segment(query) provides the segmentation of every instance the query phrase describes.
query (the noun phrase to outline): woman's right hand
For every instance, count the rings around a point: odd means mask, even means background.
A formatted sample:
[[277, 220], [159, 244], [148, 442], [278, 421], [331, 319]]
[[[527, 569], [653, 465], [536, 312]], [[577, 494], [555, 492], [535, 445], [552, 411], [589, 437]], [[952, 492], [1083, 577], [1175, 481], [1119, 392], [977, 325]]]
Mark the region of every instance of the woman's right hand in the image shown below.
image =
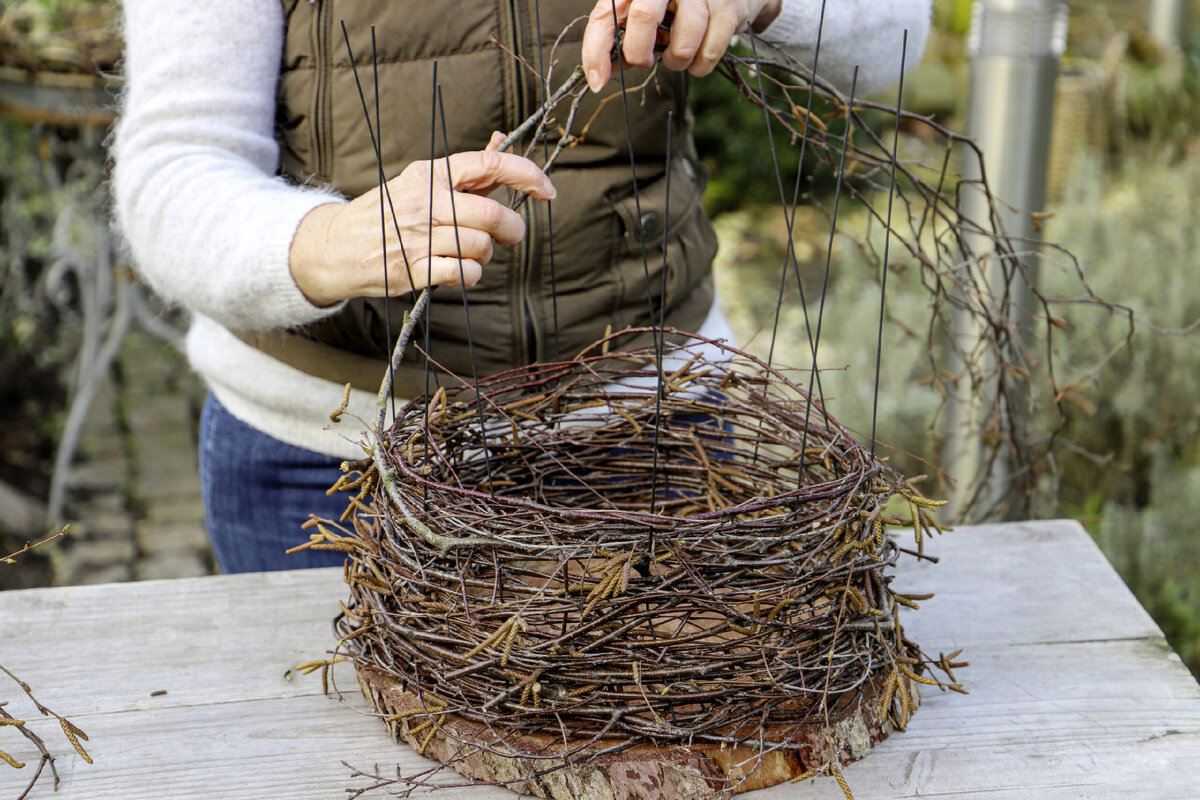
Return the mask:
[[[495, 152], [491, 143], [488, 150], [457, 153], [439, 160], [414, 162], [388, 183], [395, 221], [385, 200], [386, 246], [381, 235], [380, 190], [373, 189], [347, 203], [329, 203], [314, 208], [302, 220], [292, 241], [289, 257], [290, 272], [298, 288], [316, 306], [327, 306], [351, 298], [393, 296], [439, 284], [475, 284], [482, 276], [483, 265], [492, 258], [494, 244], [512, 245], [524, 236], [524, 222], [518, 213], [485, 196], [502, 185], [546, 201], [556, 196], [554, 186], [534, 162], [514, 154]], [[383, 277], [386, 260], [387, 292]]]

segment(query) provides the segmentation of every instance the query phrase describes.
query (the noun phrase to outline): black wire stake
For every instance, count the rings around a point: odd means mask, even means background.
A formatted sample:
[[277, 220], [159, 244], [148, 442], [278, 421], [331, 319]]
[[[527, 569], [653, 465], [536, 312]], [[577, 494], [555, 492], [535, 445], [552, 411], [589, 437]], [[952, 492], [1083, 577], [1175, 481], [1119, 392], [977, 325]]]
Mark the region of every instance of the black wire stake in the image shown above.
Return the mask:
[[[655, 395], [655, 419], [650, 510], [654, 512], [656, 498], [659, 461], [659, 443], [661, 424], [661, 403], [664, 391], [665, 309], [668, 263], [668, 244], [665, 231], [669, 230], [670, 214], [670, 187], [674, 110], [669, 110], [668, 115], [668, 123], [666, 145], [666, 198], [664, 204], [664, 234], [662, 264], [660, 279], [660, 300], [655, 339], [657, 371], [657, 385]], [[664, 507], [668, 498], [669, 488], [664, 490]], [[651, 548], [653, 548], [653, 530], [651, 530]], [[666, 460], [664, 454], [664, 469], [666, 469]]]
[[[813, 361], [808, 390], [808, 395], [799, 461], [798, 487], [803, 485], [804, 461], [807, 448], [808, 428], [811, 419], [813, 383], [818, 373], [818, 351], [822, 329], [823, 315], [827, 293], [831, 262], [843, 183], [845, 179], [845, 161], [849, 143], [853, 130], [853, 106], [856, 93], [859, 68], [855, 66], [853, 73], [851, 89], [846, 110], [846, 128], [844, 132], [837, 176], [837, 183], [830, 229], [820, 302], [818, 311], [816, 333], [813, 345]], [[822, 411], [828, 415], [822, 402]]]
[[[791, 209], [789, 209], [782, 177], [782, 170], [778, 156], [762, 73], [762, 66], [758, 62], [756, 38], [751, 31], [749, 38], [754, 63], [754, 72], [758, 83], [760, 100], [764, 116], [769, 147], [788, 238], [772, 334], [767, 363], [772, 365], [788, 265], [795, 264], [796, 278], [800, 293], [801, 306], [804, 312], [805, 327], [810, 347], [815, 356], [815, 343], [810, 323], [793, 240], [794, 210], [798, 200], [798, 189], [801, 181], [807, 137], [803, 137], [801, 155]], [[824, 14], [823, 2], [814, 65], [814, 77], [818, 61]], [[810, 111], [814, 93], [810, 86], [809, 103]]]
[[[656, 391], [656, 426], [655, 431], [650, 508], [653, 513], [655, 503], [658, 461], [658, 412], [661, 402], [662, 380], [662, 358], [665, 338], [661, 326], [655, 331], [654, 320], [665, 316], [665, 292], [660, 298], [660, 313], [656, 315], [653, 301], [646, 248], [645, 228], [640, 203], [640, 194], [637, 177], [627, 85], [623, 58], [621, 54], [622, 40], [615, 0], [611, 4], [614, 25], [615, 57], [620, 83], [626, 135], [635, 204], [635, 209], [651, 327], [651, 333], [658, 358], [659, 385]], [[664, 277], [666, 266], [665, 261], [668, 232], [664, 222], [663, 244], [664, 252]], [[668, 199], [669, 204], [669, 181], [670, 171], [668, 154], [668, 165], [666, 174]], [[650, 533], [650, 547], [653, 548], [653, 529]], [[673, 124], [673, 112], [669, 112], [669, 120]]]
[[[767, 364], [772, 365], [781, 311], [786, 288], [786, 282], [789, 263], [792, 265], [804, 314], [806, 334], [812, 350], [814, 341], [807, 311], [807, 304], [795, 249], [793, 236], [795, 216], [798, 208], [808, 141], [807, 133], [811, 118], [814, 100], [816, 94], [814, 85], [810, 83], [805, 116], [805, 134], [802, 138], [796, 177], [794, 183], [790, 212], [783, 197], [783, 189], [780, 177], [781, 201], [784, 205], [788, 238], [784, 264], [782, 269]], [[818, 70], [823, 34], [823, 28], [827, 0], [823, 0], [820, 12], [811, 74], [814, 80]], [[818, 394], [824, 407], [823, 388], [818, 374], [817, 383]], [[770, 116], [765, 104], [765, 93], [763, 109], [770, 129]], [[752, 51], [757, 59], [755, 40], [752, 35], [751, 40]], [[763, 90], [761, 72], [758, 72], [760, 94]]]
[[481, 443], [489, 485], [489, 494], [495, 495], [483, 407], [484, 403], [479, 391], [479, 378], [476, 360], [465, 277], [463, 269], [461, 246], [454, 199], [454, 184], [451, 172], [447, 129], [441, 88], [439, 84], [436, 88], [437, 98], [437, 110], [439, 115], [444, 148], [447, 154], [446, 159], [447, 185], [449, 189], [450, 205], [455, 233], [457, 255], [468, 345], [480, 429]]
[[[379, 105], [378, 66], [376, 46], [375, 27], [371, 25], [372, 39], [372, 62], [374, 81], [375, 107], [375, 124], [372, 123], [364, 92], [357, 70], [357, 65], [344, 20], [340, 20], [341, 27], [348, 56], [377, 163], [380, 194], [381, 233], [383, 240], [384, 275], [385, 299], [384, 304], [387, 341], [384, 352], [390, 352], [392, 347], [392, 329], [390, 319], [390, 292], [388, 286], [385, 202], [390, 212], [411, 289], [415, 288], [411, 268], [400, 233], [389, 188], [387, 184], [382, 155]], [[395, 418], [395, 401], [393, 396], [390, 407]], [[393, 368], [389, 360], [389, 371]], [[394, 383], [394, 375], [389, 378]]]
[[887, 219], [884, 242], [880, 300], [880, 306], [872, 415], [871, 442], [870, 454], [873, 460], [876, 454], [877, 417], [881, 368], [881, 359], [885, 316], [887, 281], [889, 270], [889, 252], [894, 200], [896, 188], [896, 176], [898, 156], [898, 143], [902, 116], [901, 109], [903, 104], [904, 76], [909, 31], [905, 29], [903, 33], [901, 66], [896, 109], [896, 119], [892, 152], [890, 185], [889, 189]]
[[[385, 352], [389, 351], [392, 346], [391, 298], [387, 265], [387, 228], [384, 204], [387, 191], [387, 182], [382, 157], [382, 146], [377, 47], [375, 26], [371, 25], [373, 91], [374, 95], [375, 119], [373, 142], [375, 147], [380, 189], [380, 215], [384, 289], [384, 312], [386, 339]], [[392, 417], [396, 418], [394, 391], [390, 398]], [[409, 265], [405, 258], [406, 271]], [[371, 121], [368, 116], [368, 128]]]
[[[614, 25], [615, 57], [619, 76], [631, 175], [639, 240], [642, 259], [651, 327], [655, 318], [655, 312], [648, 268], [648, 257], [646, 252], [645, 233], [640, 203], [640, 195], [636, 171], [629, 104], [623, 59], [621, 55], [622, 42], [615, 0], [611, 2]], [[660, 336], [652, 332], [657, 347]], [[664, 247], [667, 233], [664, 229]]]
[[[432, 292], [432, 239], [433, 225], [434, 173], [433, 166], [436, 155], [436, 142], [438, 83], [438, 62], [436, 58], [433, 63], [431, 91], [430, 146], [430, 175], [428, 203], [429, 208], [428, 221], [429, 250], [427, 260], [427, 270], [426, 291]], [[428, 464], [431, 451], [430, 422], [431, 404], [428, 400], [430, 393], [430, 350], [431, 342], [430, 321], [431, 313], [427, 312], [423, 319], [424, 347], [426, 356], [424, 363], [424, 395], [426, 399], [424, 411], [425, 447], [423, 457]], [[422, 497], [424, 510], [428, 512], [428, 486], [423, 483]]]
[[[782, 171], [778, 156], [762, 73], [762, 66], [758, 62], [756, 36], [750, 30], [749, 37], [753, 57], [755, 61], [754, 69], [758, 84], [773, 166], [787, 233], [787, 244], [780, 276], [779, 290], [773, 320], [771, 338], [766, 365], [772, 366], [780, 319], [786, 287], [789, 263], [793, 266], [814, 372], [816, 361], [816, 347], [807, 307], [807, 302], [794, 245], [794, 222], [798, 206], [808, 140], [807, 127], [811, 118], [815, 89], [810, 82], [805, 121], [805, 135], [801, 139], [801, 148], [790, 209], [788, 205], [782, 178]], [[818, 69], [825, 14], [826, 0], [822, 0], [812, 72], [814, 80]], [[817, 373], [817, 389], [821, 404], [824, 409], [823, 386]], [[756, 442], [753, 454], [754, 463], [758, 461], [759, 447]]]
[[[554, 353], [555, 361], [561, 361], [555, 252], [554, 231], [552, 210], [554, 202], [546, 200], [547, 234], [554, 340]], [[544, 108], [549, 96], [548, 78], [545, 69], [540, 18], [540, 0], [535, 0], [534, 6], [537, 43], [538, 67], [541, 78], [541, 101]], [[550, 158], [548, 139], [543, 135], [542, 139], [544, 163], [548, 163]]]

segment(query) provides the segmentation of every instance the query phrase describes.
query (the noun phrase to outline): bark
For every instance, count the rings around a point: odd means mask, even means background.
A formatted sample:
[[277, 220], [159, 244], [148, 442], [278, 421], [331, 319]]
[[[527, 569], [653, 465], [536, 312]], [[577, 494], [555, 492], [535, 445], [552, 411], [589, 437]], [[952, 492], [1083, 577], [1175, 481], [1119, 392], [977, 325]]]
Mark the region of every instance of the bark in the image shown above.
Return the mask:
[[[359, 666], [360, 688], [376, 711], [385, 716], [410, 714], [402, 719], [386, 723], [392, 737], [419, 750], [423, 743], [425, 756], [450, 765], [460, 774], [484, 782], [501, 782], [516, 792], [557, 800], [693, 800], [750, 791], [782, 783], [837, 758], [842, 765], [861, 758], [895, 729], [891, 722], [878, 713], [878, 695], [884, 679], [873, 680], [864, 689], [851, 712], [835, 723], [765, 731], [766, 741], [789, 739], [802, 746], [797, 750], [773, 751], [760, 758], [753, 749], [724, 747], [714, 744], [639, 744], [616, 755], [580, 760], [538, 777], [528, 776], [556, 764], [552, 759], [507, 757], [470, 746], [494, 741], [496, 736], [479, 724], [451, 715], [437, 715], [437, 730], [428, 725], [418, 698], [387, 676]], [[548, 734], [524, 734], [509, 740], [526, 752], [561, 752], [562, 737]], [[603, 740], [596, 745], [597, 750], [614, 745], [617, 740]], [[916, 685], [908, 681], [907, 688], [916, 699]]]

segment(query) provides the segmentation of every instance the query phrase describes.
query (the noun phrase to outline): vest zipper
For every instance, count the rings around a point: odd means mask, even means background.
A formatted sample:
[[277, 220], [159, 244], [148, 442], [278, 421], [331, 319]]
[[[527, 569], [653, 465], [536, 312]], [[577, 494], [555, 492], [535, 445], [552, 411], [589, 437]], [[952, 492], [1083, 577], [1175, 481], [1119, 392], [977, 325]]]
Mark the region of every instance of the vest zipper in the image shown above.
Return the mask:
[[332, 177], [332, 144], [331, 140], [332, 116], [330, 89], [332, 66], [332, 54], [330, 50], [331, 32], [331, 12], [329, 0], [308, 0], [309, 5], [317, 5], [313, 34], [317, 69], [313, 126], [316, 154], [317, 177], [324, 182], [330, 182]]

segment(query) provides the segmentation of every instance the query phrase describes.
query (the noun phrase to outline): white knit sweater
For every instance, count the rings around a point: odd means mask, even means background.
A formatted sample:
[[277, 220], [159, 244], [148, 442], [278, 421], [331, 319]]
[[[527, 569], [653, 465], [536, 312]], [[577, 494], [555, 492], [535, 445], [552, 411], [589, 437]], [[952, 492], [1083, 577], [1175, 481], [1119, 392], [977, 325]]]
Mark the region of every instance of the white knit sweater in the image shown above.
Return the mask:
[[[273, 130], [284, 21], [280, 0], [125, 0], [126, 78], [123, 113], [116, 129], [114, 187], [117, 219], [141, 276], [167, 301], [189, 308], [194, 318], [186, 341], [189, 360], [232, 414], [261, 431], [293, 445], [339, 457], [358, 457], [361, 429], [354, 421], [331, 427], [328, 415], [340, 402], [342, 388], [293, 369], [241, 342], [228, 329], [261, 330], [304, 325], [338, 310], [313, 307], [293, 283], [288, 266], [289, 247], [300, 220], [315, 206], [342, 199], [323, 191], [291, 185], [276, 176], [279, 153]], [[901, 30], [910, 29], [909, 66], [920, 57], [929, 28], [930, 0], [827, 0], [819, 74], [846, 87], [854, 65], [860, 65], [860, 94], [883, 87], [898, 78]], [[811, 62], [822, 0], [784, 0], [782, 11], [764, 37], [789, 49], [803, 64]], [[351, 397], [350, 413], [369, 420], [375, 399], [359, 391]], [[729, 335], [716, 309], [700, 332], [718, 337]]]

